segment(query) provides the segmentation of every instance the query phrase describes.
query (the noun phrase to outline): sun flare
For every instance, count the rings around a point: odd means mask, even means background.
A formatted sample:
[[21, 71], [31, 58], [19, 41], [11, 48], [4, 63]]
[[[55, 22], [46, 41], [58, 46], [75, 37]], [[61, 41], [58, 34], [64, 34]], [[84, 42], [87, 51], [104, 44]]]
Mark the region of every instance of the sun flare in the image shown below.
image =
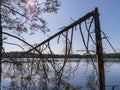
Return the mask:
[[28, 0], [27, 4], [31, 6], [34, 6], [35, 5], [35, 1], [37, 0]]

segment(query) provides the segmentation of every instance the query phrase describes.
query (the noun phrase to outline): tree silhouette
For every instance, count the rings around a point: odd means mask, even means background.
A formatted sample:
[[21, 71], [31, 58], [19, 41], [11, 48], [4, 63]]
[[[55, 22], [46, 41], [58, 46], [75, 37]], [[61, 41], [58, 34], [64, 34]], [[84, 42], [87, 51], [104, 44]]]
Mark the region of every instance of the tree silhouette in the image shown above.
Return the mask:
[[45, 33], [45, 32], [49, 31], [49, 30], [46, 24], [47, 24], [45, 19], [40, 16], [44, 13], [50, 13], [55, 12], [55, 14], [61, 5], [61, 2], [58, 0], [41, 0], [43, 1], [39, 0], [0, 0], [0, 89], [1, 87], [1, 81], [2, 65], [2, 46], [3, 42], [1, 41], [3, 41], [2, 32], [3, 31], [8, 33], [8, 31], [18, 35], [22, 35], [20, 34], [26, 32], [31, 32], [31, 34], [35, 32], [34, 31], [40, 30]]
[[59, 0], [41, 0], [43, 1], [39, 0], [3, 0], [1, 4], [1, 14], [2, 18], [1, 18], [3, 30], [10, 30], [18, 34], [23, 33], [21, 32], [26, 32], [30, 30], [32, 33], [37, 30], [40, 30], [45, 33], [46, 31], [50, 31], [49, 30], [46, 25], [47, 24], [44, 18], [43, 18], [40, 16], [44, 13], [50, 13], [54, 12], [56, 13], [58, 9], [61, 4]]

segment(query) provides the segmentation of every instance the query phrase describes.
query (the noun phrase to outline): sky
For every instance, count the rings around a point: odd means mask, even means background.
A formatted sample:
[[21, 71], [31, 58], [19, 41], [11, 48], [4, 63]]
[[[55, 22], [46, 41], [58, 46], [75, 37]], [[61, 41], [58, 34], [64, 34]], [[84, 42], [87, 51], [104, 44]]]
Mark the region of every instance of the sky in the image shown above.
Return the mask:
[[[101, 30], [105, 32], [108, 38], [114, 47], [119, 53], [120, 51], [120, 17], [120, 9], [119, 11], [120, 5], [120, 0], [61, 0], [61, 6], [58, 11], [57, 13], [43, 14], [42, 15], [46, 20], [48, 24], [48, 29], [49, 27], [51, 31], [45, 34], [39, 31], [34, 34], [35, 35], [28, 35], [24, 34], [22, 35], [26, 38], [24, 39], [31, 44], [38, 43], [39, 43], [48, 38], [48, 36], [51, 36], [61, 30], [59, 29], [66, 26], [67, 26], [73, 22], [75, 22], [72, 20], [77, 20], [83, 16], [87, 13], [90, 12], [96, 8], [94, 7], [98, 7], [99, 12], [100, 16], [100, 22]], [[18, 47], [6, 45], [4, 45], [6, 51], [19, 51], [22, 50]], [[103, 43], [105, 51], [110, 52], [112, 52], [109, 45], [107, 44], [105, 40], [103, 40]], [[80, 36], [76, 34], [74, 35], [76, 36], [75, 43], [76, 41], [75, 47], [79, 46], [82, 42], [80, 41], [80, 43], [77, 43], [78, 39], [79, 40], [81, 40], [76, 38]], [[10, 42], [14, 42], [15, 40], [11, 38], [9, 38]], [[55, 48], [57, 52], [58, 50], [58, 49], [54, 44], [54, 50]], [[18, 43], [20, 43], [19, 41]]]

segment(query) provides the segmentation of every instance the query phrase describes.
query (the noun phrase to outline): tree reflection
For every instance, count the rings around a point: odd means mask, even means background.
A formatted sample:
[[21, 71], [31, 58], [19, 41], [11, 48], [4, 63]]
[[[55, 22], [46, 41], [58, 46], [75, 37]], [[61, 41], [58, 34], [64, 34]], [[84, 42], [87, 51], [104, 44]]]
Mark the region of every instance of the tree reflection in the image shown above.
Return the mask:
[[98, 80], [96, 75], [95, 74], [94, 70], [90, 73], [91, 74], [87, 76], [87, 80], [86, 87], [90, 90], [96, 90], [98, 87]]
[[[44, 58], [42, 59], [38, 58], [34, 58], [34, 63], [32, 58], [20, 58], [15, 60], [17, 60], [14, 64], [13, 62], [9, 63], [7, 62], [3, 64], [3, 77], [4, 79], [8, 79], [9, 85], [5, 86], [2, 86], [2, 90], [69, 90], [74, 89], [72, 90], [77, 90], [83, 87], [77, 86], [76, 86], [67, 81], [69, 81], [71, 79], [70, 75], [71, 76], [70, 74], [72, 74], [77, 67], [74, 66], [74, 70], [73, 71], [73, 67], [71, 65], [72, 62], [67, 62], [63, 69], [64, 61], [54, 61], [55, 66], [53, 67], [52, 68], [52, 63], [48, 62], [42, 61]], [[76, 62], [77, 63], [76, 65], [80, 63]], [[8, 61], [10, 60], [5, 59]], [[8, 59], [10, 59], [9, 57]]]

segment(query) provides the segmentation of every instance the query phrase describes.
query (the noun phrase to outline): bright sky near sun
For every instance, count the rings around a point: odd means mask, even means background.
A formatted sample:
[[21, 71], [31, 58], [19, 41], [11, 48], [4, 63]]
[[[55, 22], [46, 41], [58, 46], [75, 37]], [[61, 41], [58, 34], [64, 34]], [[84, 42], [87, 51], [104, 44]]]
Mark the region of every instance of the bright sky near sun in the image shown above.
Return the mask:
[[[120, 0], [61, 0], [62, 3], [60, 8], [59, 9], [57, 14], [53, 13], [47, 14], [42, 14], [42, 17], [46, 17], [45, 18], [48, 23], [48, 27], [52, 30], [51, 31], [45, 34], [44, 34], [41, 32], [40, 31], [35, 33], [34, 35], [30, 36], [24, 34], [25, 39], [26, 37], [27, 42], [30, 42], [31, 44], [35, 43], [39, 43], [47, 38], [47, 36], [50, 36], [56, 33], [60, 30], [59, 28], [66, 26], [72, 23], [73, 21], [78, 19], [87, 13], [93, 10], [94, 10], [95, 7], [99, 7], [98, 8], [100, 15], [100, 23], [102, 31], [104, 31], [109, 38], [110, 41], [116, 50], [120, 52], [120, 9], [119, 11], [120, 5]], [[19, 50], [19, 48], [15, 48], [12, 46], [10, 47], [6, 47], [6, 50], [9, 51], [15, 51]], [[104, 44], [105, 50], [107, 47], [108, 52], [112, 51], [108, 49], [111, 47], [106, 46], [109, 44]], [[33, 0], [32, 0], [28, 3], [31, 5]], [[11, 40], [12, 42], [12, 39]], [[104, 40], [103, 41], [104, 43]]]
[[36, 0], [28, 0], [27, 4], [28, 2], [28, 5], [33, 6], [34, 5]]

